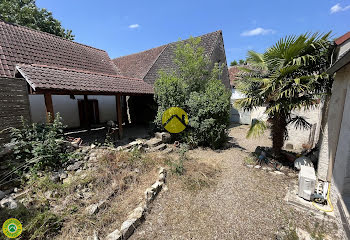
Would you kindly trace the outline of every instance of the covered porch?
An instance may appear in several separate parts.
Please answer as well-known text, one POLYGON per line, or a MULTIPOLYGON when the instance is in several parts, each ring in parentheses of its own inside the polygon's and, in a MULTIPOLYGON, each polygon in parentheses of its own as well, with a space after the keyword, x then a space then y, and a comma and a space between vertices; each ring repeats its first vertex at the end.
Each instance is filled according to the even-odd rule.
MULTIPOLYGON (((108 120, 115 120, 116 124, 114 128, 117 132, 118 137, 122 138, 124 134, 124 126, 129 123, 127 98, 152 98, 153 91, 153 87, 140 79, 123 77, 124 76, 102 74, 80 70, 67 69, 41 65, 18 65, 16 68, 16 77, 22 77, 27 81, 30 96, 41 96, 47 121, 52 121, 56 112, 65 112, 63 118, 72 115, 79 116, 80 123, 79 125, 80 131, 82 128, 89 131, 99 126, 104 126, 108 116, 115 116, 108 120), (104 113, 105 114, 104 121, 100 122, 100 113, 99 109, 104 107, 109 104, 109 109, 105 108, 104 113), (97 97, 108 97, 108 102, 98 103, 97 97), (73 100, 76 108, 68 108, 73 100), (66 100, 59 104, 59 99, 63 98, 66 100)), ((31 115, 37 114, 36 110, 31 107, 31 115)))

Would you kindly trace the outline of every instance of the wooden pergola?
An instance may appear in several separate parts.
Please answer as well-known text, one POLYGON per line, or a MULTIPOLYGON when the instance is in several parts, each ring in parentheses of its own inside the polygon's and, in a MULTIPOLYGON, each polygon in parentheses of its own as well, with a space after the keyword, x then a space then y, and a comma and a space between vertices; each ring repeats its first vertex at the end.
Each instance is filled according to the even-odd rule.
MULTIPOLYGON (((88 118, 88 95, 98 95, 115 96, 116 102, 116 108, 118 128, 119 137, 122 137, 123 133, 123 126, 122 97, 129 96, 141 96, 153 94, 153 87, 147 83, 140 79, 129 78, 117 75, 110 75, 98 73, 88 72, 80 70, 69 69, 37 65, 18 65, 16 68, 18 77, 23 77, 27 82, 29 86, 29 90, 30 94, 43 94, 44 96, 46 112, 46 117, 47 121, 53 121, 54 117, 49 117, 54 115, 54 106, 52 100, 52 95, 83 95, 85 112, 88 118)), ((90 128, 90 121, 88 120, 88 128, 90 128)))

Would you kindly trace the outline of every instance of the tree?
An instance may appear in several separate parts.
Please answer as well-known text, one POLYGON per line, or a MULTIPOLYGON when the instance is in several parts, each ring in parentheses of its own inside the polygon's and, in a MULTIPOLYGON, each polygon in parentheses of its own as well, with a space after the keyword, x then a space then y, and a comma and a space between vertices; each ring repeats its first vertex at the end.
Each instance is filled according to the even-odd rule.
POLYGON ((185 131, 175 136, 183 141, 185 141, 192 146, 202 145, 217 148, 221 147, 227 138, 227 129, 229 122, 230 100, 230 92, 219 79, 221 71, 217 64, 213 67, 208 58, 205 56, 203 48, 199 46, 201 38, 190 38, 188 41, 179 43, 175 51, 175 55, 174 62, 177 67, 175 71, 170 73, 161 70, 160 76, 156 81, 154 86, 155 90, 155 99, 158 105, 158 109, 155 123, 162 129, 161 118, 165 110, 171 107, 179 107, 186 111, 189 117, 189 123, 185 131))
MULTIPOLYGON (((253 51, 249 51, 247 61, 250 67, 242 68, 243 73, 239 82, 238 89, 247 96, 235 102, 236 106, 245 110, 251 110, 260 106, 266 106, 265 112, 268 116, 271 127, 271 131, 274 153, 279 157, 286 138, 288 138, 287 125, 292 123, 297 128, 309 128, 310 124, 302 117, 293 115, 291 111, 312 108, 318 104, 318 99, 330 93, 332 82, 332 78, 323 71, 329 66, 331 46, 329 38, 330 33, 324 34, 314 34, 305 34, 298 36, 288 36, 279 40, 277 43, 262 54, 253 51)), ((247 136, 258 135, 262 133, 266 128, 266 124, 260 120, 252 124, 247 136)))
POLYGON ((35 0, 2 0, 0 3, 0 18, 8 22, 13 23, 31 28, 37 30, 53 34, 57 36, 65 38, 70 40, 74 40, 74 36, 71 30, 64 29, 59 21, 53 17, 52 13, 43 8, 41 9, 36 6, 35 0))
POLYGON ((237 61, 235 60, 231 62, 230 65, 230 66, 234 66, 238 65, 237 61))
POLYGON ((240 59, 239 62, 240 66, 241 65, 245 64, 245 60, 240 59))

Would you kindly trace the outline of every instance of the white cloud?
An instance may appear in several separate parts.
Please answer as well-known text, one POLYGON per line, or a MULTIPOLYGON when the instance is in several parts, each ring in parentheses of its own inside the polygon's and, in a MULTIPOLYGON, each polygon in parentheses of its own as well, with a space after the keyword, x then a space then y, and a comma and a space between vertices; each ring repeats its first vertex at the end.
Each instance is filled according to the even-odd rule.
POLYGON ((252 30, 250 30, 244 31, 242 34, 241 32, 241 36, 252 36, 261 35, 274 34, 275 32, 274 30, 270 29, 266 29, 259 27, 252 30))
POLYGON ((138 28, 141 26, 138 24, 132 24, 128 26, 131 30, 132 29, 138 28))
POLYGON ((330 12, 331 14, 343 11, 346 11, 350 9, 350 5, 348 5, 344 7, 340 6, 339 2, 338 4, 335 5, 330 8, 330 12))

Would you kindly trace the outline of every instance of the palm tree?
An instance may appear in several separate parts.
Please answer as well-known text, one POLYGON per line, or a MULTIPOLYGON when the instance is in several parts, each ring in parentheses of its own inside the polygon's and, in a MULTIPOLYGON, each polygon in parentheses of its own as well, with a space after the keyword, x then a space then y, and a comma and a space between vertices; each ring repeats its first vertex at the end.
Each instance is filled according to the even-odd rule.
MULTIPOLYGON (((303 118, 299 116, 293 116, 292 111, 296 110, 313 108, 321 97, 330 92, 332 80, 324 71, 329 65, 330 57, 330 53, 332 46, 329 39, 330 33, 324 34, 307 34, 309 33, 298 36, 288 36, 279 40, 275 45, 268 49, 262 54, 252 51, 248 51, 247 66, 241 68, 242 72, 241 77, 239 81, 238 88, 246 97, 235 101, 236 107, 250 111, 257 107, 263 106, 267 107, 265 111, 271 124, 271 132, 273 144, 273 150, 276 156, 280 156, 284 142, 288 137, 287 128, 288 124, 294 124, 296 128, 309 128, 310 124, 303 118)), ((247 136, 258 135, 262 133, 267 127, 263 121, 257 121, 252 124, 247 136)))

